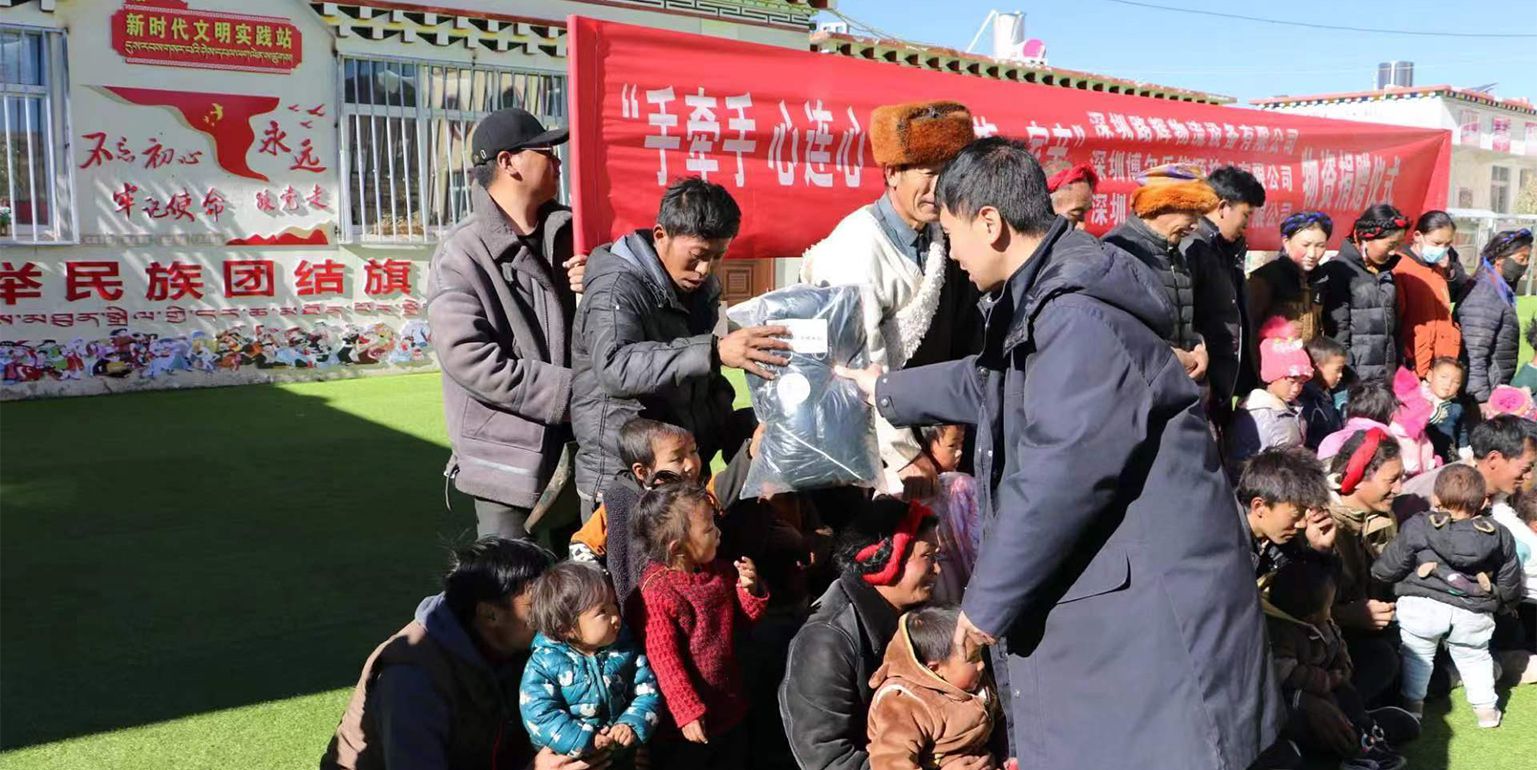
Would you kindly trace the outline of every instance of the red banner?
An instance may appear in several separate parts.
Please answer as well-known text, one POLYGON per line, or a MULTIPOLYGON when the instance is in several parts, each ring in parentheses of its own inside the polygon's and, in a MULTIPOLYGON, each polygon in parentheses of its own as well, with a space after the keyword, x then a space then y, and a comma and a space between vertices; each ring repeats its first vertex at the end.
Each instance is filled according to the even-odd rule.
POLYGON ((191 10, 183 0, 139 0, 128 3, 111 16, 111 40, 113 48, 130 63, 287 74, 302 61, 301 31, 286 18, 191 10))
POLYGON ((1294 211, 1322 209, 1337 221, 1335 244, 1358 213, 1373 202, 1390 201, 1410 215, 1446 205, 1451 133, 1007 82, 574 17, 569 20, 572 129, 571 179, 577 222, 577 245, 583 252, 634 229, 652 227, 662 189, 676 178, 695 174, 727 186, 743 209, 743 228, 731 249, 731 257, 795 257, 829 233, 842 217, 881 194, 884 180, 867 147, 871 110, 882 103, 948 98, 968 105, 980 135, 1003 134, 1027 141, 1049 173, 1074 163, 1091 161, 1102 178, 1088 222, 1091 233, 1102 234, 1127 217, 1129 198, 1140 170, 1169 162, 1242 166, 1255 174, 1267 188, 1267 204, 1252 220, 1248 241, 1257 249, 1278 249, 1277 224, 1294 211))

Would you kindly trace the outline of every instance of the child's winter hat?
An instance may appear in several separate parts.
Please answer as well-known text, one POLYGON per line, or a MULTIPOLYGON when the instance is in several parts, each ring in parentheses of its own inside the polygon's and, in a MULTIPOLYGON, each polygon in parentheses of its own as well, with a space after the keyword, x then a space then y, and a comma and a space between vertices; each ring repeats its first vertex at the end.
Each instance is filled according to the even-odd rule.
POLYGON ((1501 385, 1494 388, 1487 403, 1490 418, 1504 413, 1528 419, 1537 418, 1537 406, 1534 406, 1533 396, 1527 388, 1507 385, 1501 385))
POLYGON ((1294 324, 1281 316, 1273 316, 1262 325, 1260 331, 1261 341, 1259 345, 1262 381, 1268 384, 1288 377, 1311 377, 1314 372, 1314 367, 1294 324))
POLYGON ((1184 213, 1203 214, 1216 208, 1220 202, 1200 168, 1192 164, 1169 164, 1145 170, 1138 180, 1142 185, 1132 194, 1131 204, 1134 212, 1139 218, 1150 219, 1166 213, 1184 213))

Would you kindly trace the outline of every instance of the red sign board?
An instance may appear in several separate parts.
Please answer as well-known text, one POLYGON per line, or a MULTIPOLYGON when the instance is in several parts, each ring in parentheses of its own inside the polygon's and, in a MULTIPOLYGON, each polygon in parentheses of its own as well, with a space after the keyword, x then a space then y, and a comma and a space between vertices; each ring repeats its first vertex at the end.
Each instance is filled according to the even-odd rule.
POLYGON ((1083 161, 1093 164, 1102 180, 1087 220, 1089 231, 1100 235, 1126 219, 1139 172, 1163 163, 1190 162, 1207 169, 1232 163, 1253 172, 1267 188, 1267 205, 1252 218, 1247 240, 1257 250, 1279 247, 1278 223, 1294 211, 1323 210, 1336 220, 1335 242, 1367 205, 1388 200, 1410 215, 1446 205, 1451 139, 1448 131, 1398 127, 993 80, 575 17, 569 21, 572 131, 572 183, 579 249, 585 251, 632 230, 652 227, 663 188, 679 177, 697 175, 727 186, 743 210, 742 230, 732 246, 732 257, 795 257, 827 235, 845 215, 879 197, 885 185, 868 147, 871 112, 880 103, 934 99, 956 100, 970 107, 978 135, 1010 135, 1028 143, 1048 173, 1083 161))
POLYGON ((194 10, 178 0, 143 0, 128 3, 111 16, 111 40, 113 48, 130 63, 210 69, 219 69, 286 74, 299 65, 302 59, 301 31, 286 18, 194 10))

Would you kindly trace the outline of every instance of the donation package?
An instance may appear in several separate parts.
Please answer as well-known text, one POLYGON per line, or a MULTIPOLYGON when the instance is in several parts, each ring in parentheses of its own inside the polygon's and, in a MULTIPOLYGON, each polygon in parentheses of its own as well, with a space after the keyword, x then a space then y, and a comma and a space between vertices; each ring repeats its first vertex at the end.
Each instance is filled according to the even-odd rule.
POLYGON ((726 311, 733 326, 779 325, 787 328, 790 351, 775 351, 790 360, 786 366, 775 368, 776 378, 770 381, 749 373, 747 377, 753 408, 765 431, 759 448, 752 460, 742 494, 744 499, 787 492, 848 485, 873 486, 881 468, 869 404, 853 381, 835 376, 834 366, 862 368, 868 365, 858 286, 819 287, 795 285, 761 295, 726 311))

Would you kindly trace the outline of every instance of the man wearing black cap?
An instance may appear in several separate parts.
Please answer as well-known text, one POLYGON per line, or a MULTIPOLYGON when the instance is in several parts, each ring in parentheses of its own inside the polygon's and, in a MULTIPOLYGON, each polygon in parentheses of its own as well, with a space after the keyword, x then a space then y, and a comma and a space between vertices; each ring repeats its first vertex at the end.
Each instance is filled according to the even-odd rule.
POLYGON ((546 129, 532 114, 511 107, 489 115, 475 129, 471 149, 473 169, 472 213, 442 240, 431 262, 427 309, 433 344, 443 375, 444 408, 453 452, 445 472, 459 490, 475 498, 479 536, 526 537, 526 518, 549 483, 570 432, 568 408, 572 380, 569 335, 583 262, 572 258, 572 211, 557 203, 560 163, 555 148, 569 138, 567 128, 546 129))

